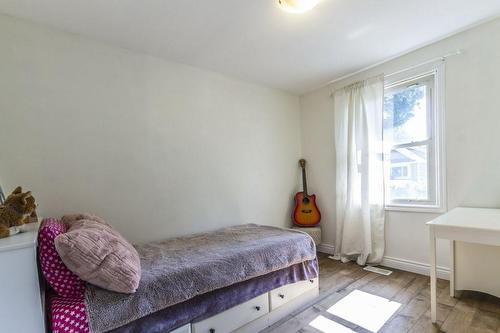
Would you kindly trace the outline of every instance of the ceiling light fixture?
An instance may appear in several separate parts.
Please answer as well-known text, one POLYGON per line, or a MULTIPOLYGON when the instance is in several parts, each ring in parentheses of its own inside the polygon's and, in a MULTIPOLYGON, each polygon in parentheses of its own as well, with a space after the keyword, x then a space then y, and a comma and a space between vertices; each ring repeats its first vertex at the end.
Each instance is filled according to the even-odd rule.
POLYGON ((303 13, 310 10, 316 6, 319 2, 321 0, 278 0, 280 7, 284 10, 288 12, 297 14, 302 13, 303 13))

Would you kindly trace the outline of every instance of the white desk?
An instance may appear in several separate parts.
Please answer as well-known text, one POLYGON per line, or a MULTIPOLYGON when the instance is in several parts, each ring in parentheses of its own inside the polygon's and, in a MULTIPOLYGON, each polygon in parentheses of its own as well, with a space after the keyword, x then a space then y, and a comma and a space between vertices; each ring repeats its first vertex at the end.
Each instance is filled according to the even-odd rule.
POLYGON ((439 217, 434 220, 427 223, 430 228, 430 259, 431 269, 430 273, 431 283, 431 319, 434 324, 436 321, 436 310, 437 306, 436 291, 436 239, 438 238, 450 240, 450 294, 453 298, 455 294, 456 269, 455 264, 455 241, 496 246, 500 246, 500 209, 468 208, 458 207, 439 217))

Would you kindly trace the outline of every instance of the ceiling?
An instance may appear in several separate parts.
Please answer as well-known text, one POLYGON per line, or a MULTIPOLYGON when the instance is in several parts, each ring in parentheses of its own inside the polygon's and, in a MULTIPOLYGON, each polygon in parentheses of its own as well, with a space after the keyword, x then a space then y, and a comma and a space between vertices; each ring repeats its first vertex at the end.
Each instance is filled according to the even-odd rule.
POLYGON ((55 27, 134 50, 221 73, 248 81, 278 88, 299 94, 312 90, 333 79, 423 45, 474 24, 497 16, 500 12, 500 0, 323 0, 311 11, 301 15, 285 13, 278 8, 276 0, 42 0, 0 0, 0 12, 37 21, 55 27))

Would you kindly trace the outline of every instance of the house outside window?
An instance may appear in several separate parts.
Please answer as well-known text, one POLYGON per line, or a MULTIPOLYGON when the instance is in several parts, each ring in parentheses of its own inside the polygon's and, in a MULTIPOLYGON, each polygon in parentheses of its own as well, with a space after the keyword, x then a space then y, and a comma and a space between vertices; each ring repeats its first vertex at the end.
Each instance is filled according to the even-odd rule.
POLYGON ((403 73, 396 78, 386 81, 384 101, 384 156, 386 197, 385 201, 386 209, 412 211, 443 211, 445 201, 443 147, 442 137, 443 131, 443 110, 442 95, 444 90, 443 73, 443 64, 429 70, 418 73, 403 73))

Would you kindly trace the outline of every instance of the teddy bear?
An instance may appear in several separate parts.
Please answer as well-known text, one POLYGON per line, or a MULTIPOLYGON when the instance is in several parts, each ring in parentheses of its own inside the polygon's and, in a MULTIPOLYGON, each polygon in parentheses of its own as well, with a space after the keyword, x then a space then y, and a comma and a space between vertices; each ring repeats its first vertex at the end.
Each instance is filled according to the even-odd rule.
POLYGON ((21 187, 17 187, 7 198, 4 203, 0 207, 0 238, 5 238, 16 232, 11 229, 13 227, 19 227, 26 223, 30 223, 32 220, 37 221, 36 210, 35 212, 36 206, 35 200, 30 191, 24 192, 23 194, 21 187))

